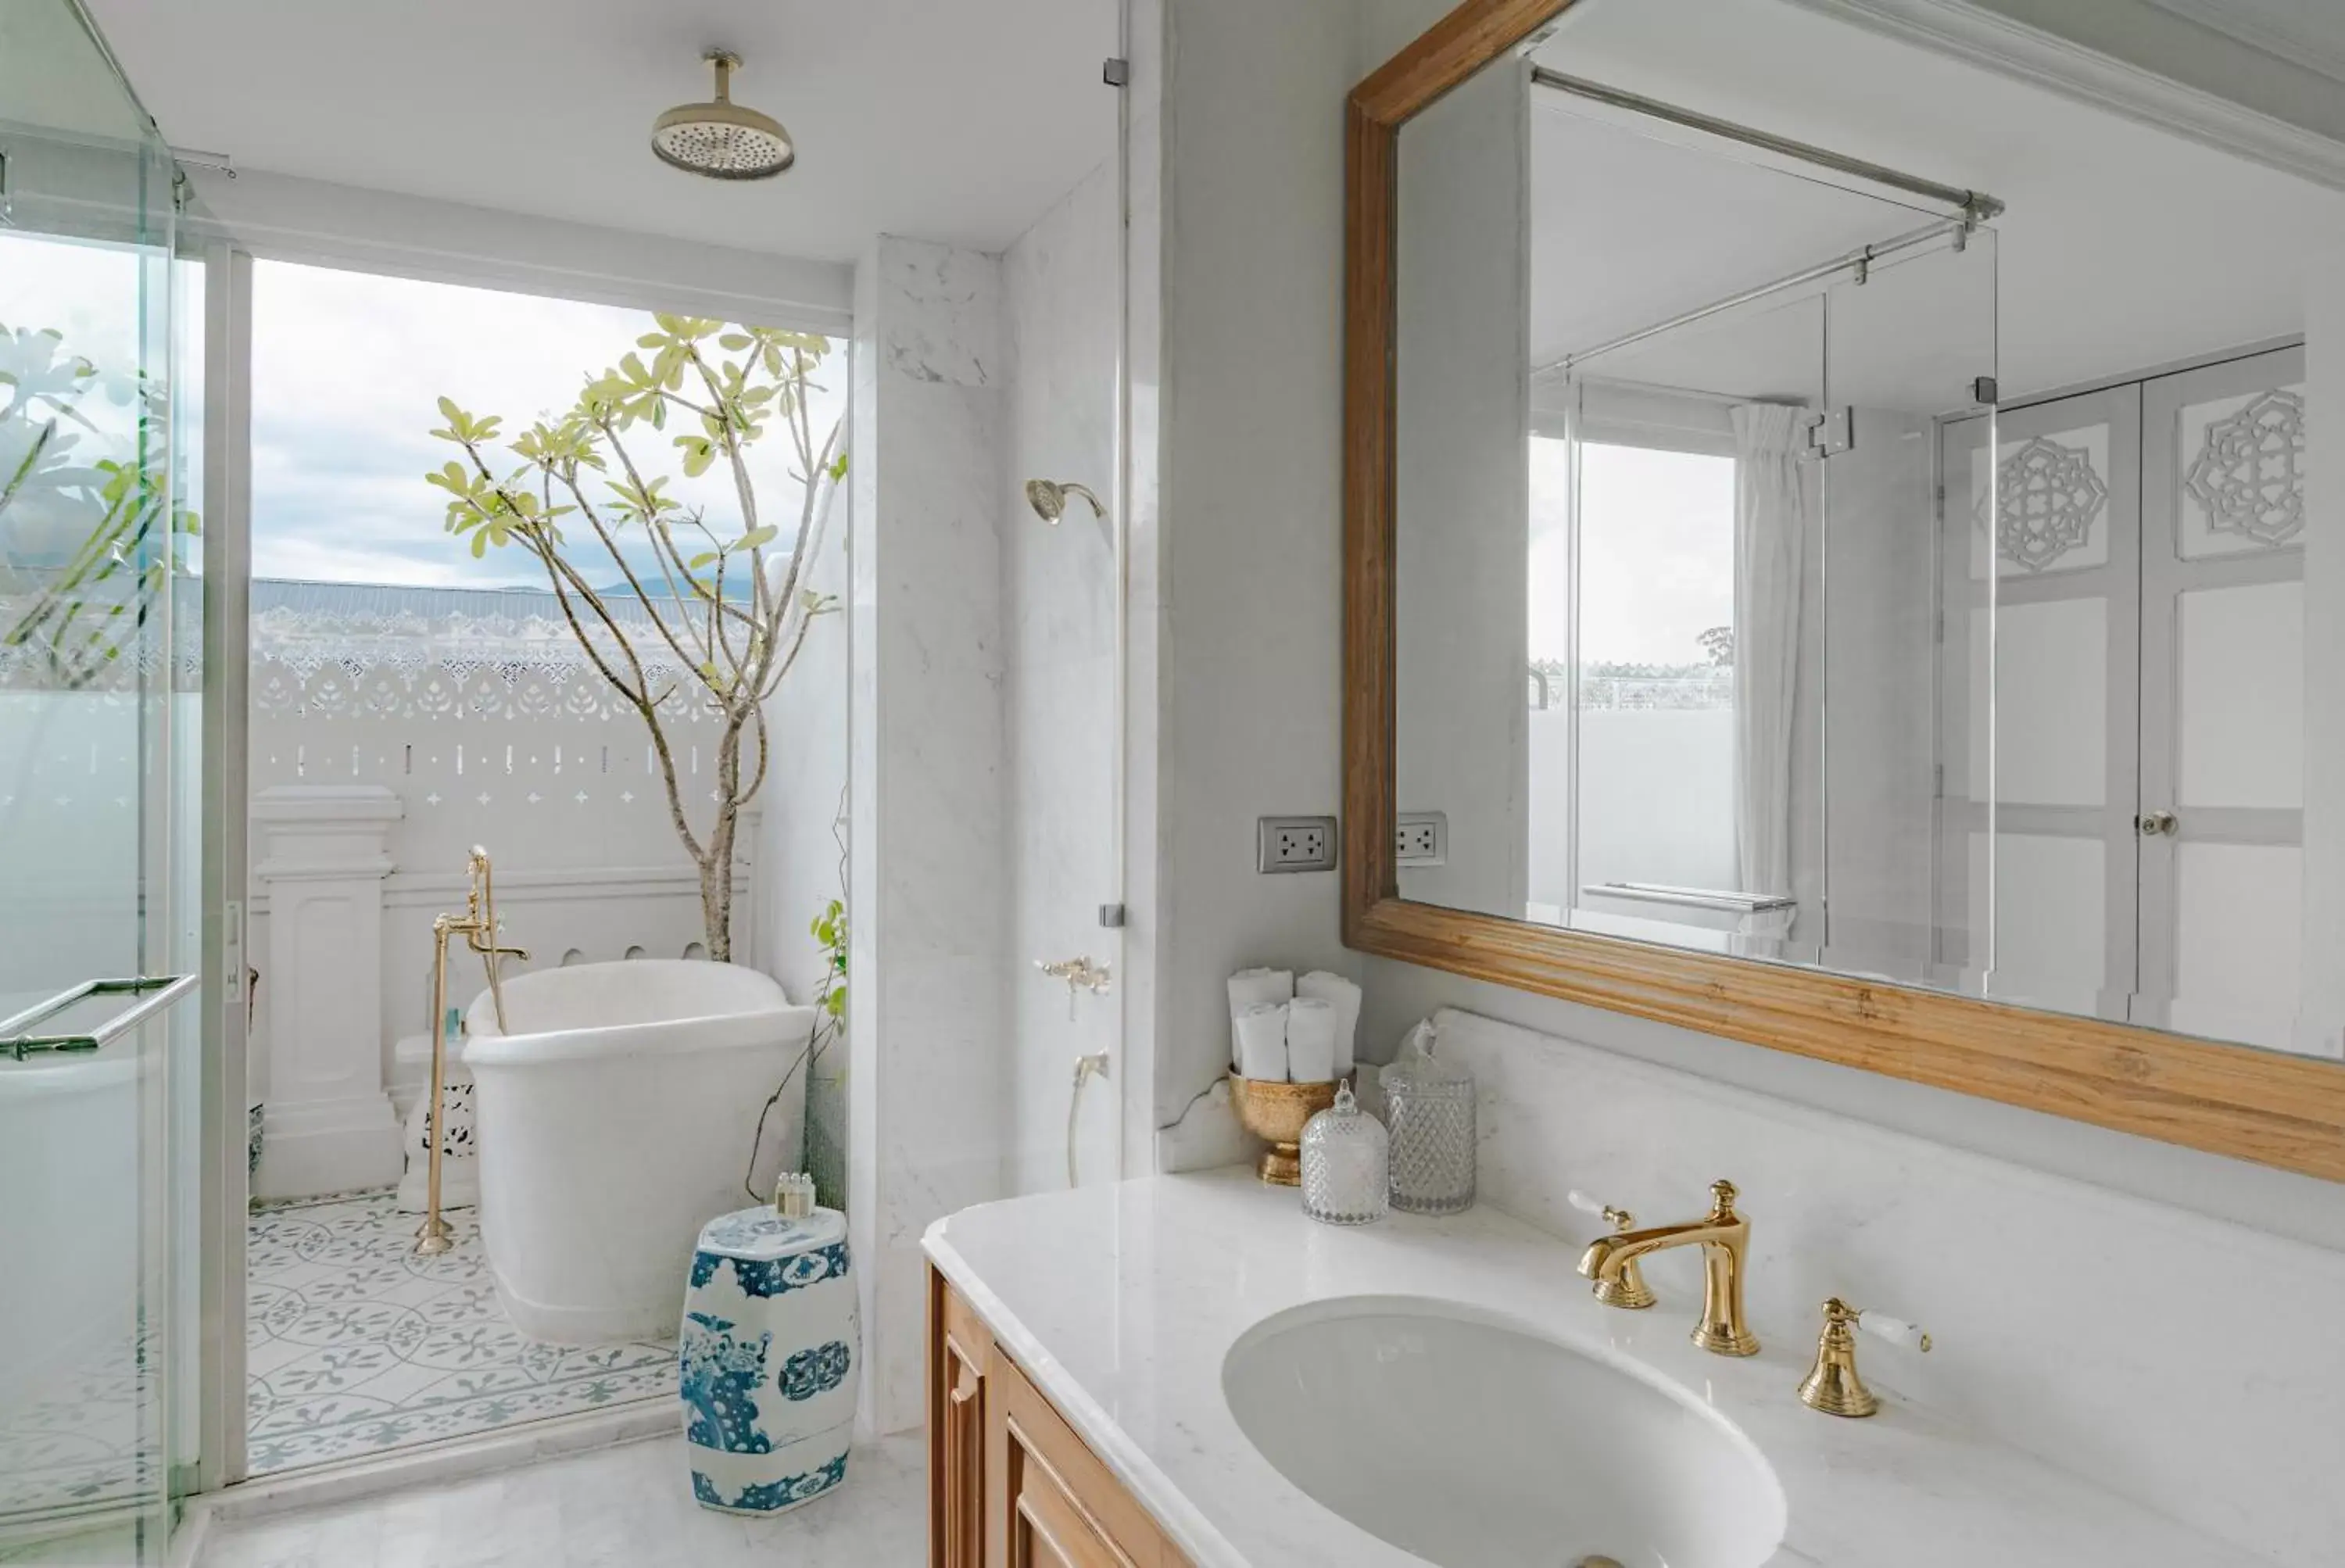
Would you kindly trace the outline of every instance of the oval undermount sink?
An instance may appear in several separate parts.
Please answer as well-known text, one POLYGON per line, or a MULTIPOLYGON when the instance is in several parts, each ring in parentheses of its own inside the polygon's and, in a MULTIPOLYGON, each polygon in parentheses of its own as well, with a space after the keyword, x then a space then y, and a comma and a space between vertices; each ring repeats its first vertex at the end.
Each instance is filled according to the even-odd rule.
POLYGON ((1348 1298, 1292 1308, 1253 1327, 1225 1356, 1223 1390, 1241 1429, 1275 1469, 1306 1494, 1366 1532, 1443 1568, 1566 1568, 1614 1562, 1625 1568, 1759 1568, 1773 1553, 1786 1528, 1784 1495, 1769 1464, 1740 1431, 1687 1393, 1624 1367, 1438 1301, 1400 1298, 1348 1298))

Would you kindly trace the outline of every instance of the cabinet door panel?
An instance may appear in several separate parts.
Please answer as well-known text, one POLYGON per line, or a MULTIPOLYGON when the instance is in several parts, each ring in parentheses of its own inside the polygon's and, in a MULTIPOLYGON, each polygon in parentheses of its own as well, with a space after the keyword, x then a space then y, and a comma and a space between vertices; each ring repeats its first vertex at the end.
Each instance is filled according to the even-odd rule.
POLYGON ((931 1495, 930 1562, 933 1568, 984 1568, 986 1509, 985 1477, 985 1375, 991 1354, 990 1339, 965 1305, 939 1277, 932 1276, 929 1383, 929 1416, 931 1495))
POLYGON ((1185 1568, 1185 1559, 1164 1540, 1154 1522, 1009 1358, 997 1349, 986 1374, 988 1568, 1185 1568))
POLYGON ((1011 1510, 1008 1522, 1007 1563, 1010 1568, 1135 1568, 1132 1559, 1109 1540, 1067 1491, 1062 1481, 1035 1451, 1029 1438, 1012 1421, 1009 1431, 1011 1510))

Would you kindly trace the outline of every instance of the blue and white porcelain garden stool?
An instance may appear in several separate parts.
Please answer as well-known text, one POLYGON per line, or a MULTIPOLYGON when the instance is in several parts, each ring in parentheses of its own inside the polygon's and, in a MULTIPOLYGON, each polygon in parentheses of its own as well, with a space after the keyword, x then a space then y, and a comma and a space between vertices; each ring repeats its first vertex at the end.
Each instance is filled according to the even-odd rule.
POLYGON ((794 1507, 836 1488, 845 1477, 857 1400, 859 1319, 843 1214, 823 1207, 795 1218, 761 1206, 725 1215, 703 1227, 691 1267, 679 1342, 680 1383, 695 1496, 708 1508, 765 1515, 794 1507))

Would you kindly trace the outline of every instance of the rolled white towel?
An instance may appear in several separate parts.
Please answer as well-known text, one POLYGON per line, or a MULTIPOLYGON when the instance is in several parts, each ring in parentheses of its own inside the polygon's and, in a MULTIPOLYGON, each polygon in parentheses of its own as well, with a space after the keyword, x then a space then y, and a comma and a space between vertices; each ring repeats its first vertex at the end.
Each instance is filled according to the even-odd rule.
POLYGON ((1315 1084, 1329 1082, 1336 1076, 1335 1060, 1338 1009, 1324 999, 1299 996, 1287 1005, 1286 1035, 1287 1073, 1291 1082, 1315 1084))
POLYGON ((1244 1072, 1233 1023, 1240 1013, 1251 1006, 1287 1002, 1296 993, 1294 972, 1256 967, 1230 975, 1227 984, 1233 1027, 1231 1052, 1232 1066, 1244 1072))
POLYGON ((1284 1002, 1255 1003, 1236 1013, 1233 1023, 1238 1044, 1238 1070, 1245 1078, 1268 1082, 1283 1082, 1288 1078, 1286 1032, 1290 1004, 1284 1002))
POLYGON ((1333 1078, 1350 1077, 1355 1062, 1355 1038, 1362 1001, 1361 987, 1341 975, 1323 971, 1305 973, 1295 982, 1295 996, 1326 1001, 1335 1010, 1333 1078))

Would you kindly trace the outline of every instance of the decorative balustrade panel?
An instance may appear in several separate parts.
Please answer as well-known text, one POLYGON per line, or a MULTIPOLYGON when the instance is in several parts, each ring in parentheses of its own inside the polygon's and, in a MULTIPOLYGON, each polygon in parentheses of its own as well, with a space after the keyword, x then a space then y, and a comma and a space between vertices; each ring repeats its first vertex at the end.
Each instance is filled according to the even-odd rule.
MULTIPOLYGON (((261 582, 254 584, 250 780, 254 791, 273 784, 377 784, 392 789, 406 809, 391 849, 401 871, 460 870, 471 844, 487 845, 501 870, 534 871, 683 864, 671 808, 649 728, 589 659, 550 594, 261 582)), ((628 630, 653 692, 666 696, 660 711, 695 832, 711 821, 720 728, 640 607, 616 604, 613 613, 628 630)), ((626 667, 607 640, 597 650, 616 667, 626 667)), ((753 737, 744 768, 756 765, 753 737)))

